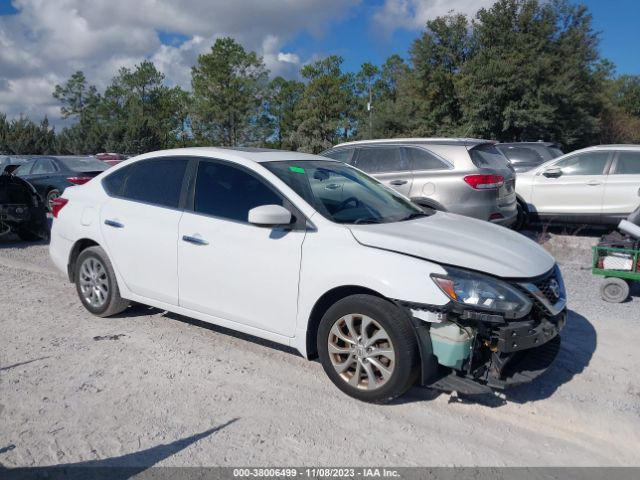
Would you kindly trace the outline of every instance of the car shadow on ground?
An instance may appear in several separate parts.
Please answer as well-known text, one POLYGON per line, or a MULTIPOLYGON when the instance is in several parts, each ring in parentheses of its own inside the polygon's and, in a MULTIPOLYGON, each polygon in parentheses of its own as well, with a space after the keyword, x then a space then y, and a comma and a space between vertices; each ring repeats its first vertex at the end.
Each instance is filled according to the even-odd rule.
MULTIPOLYGON (((123 480, 131 478, 146 470, 161 461, 187 448, 198 441, 224 429, 238 420, 238 418, 233 418, 225 423, 197 434, 167 444, 163 444, 133 453, 120 456, 74 463, 41 467, 7 469, 0 466, 0 477, 7 480, 20 479, 45 478, 50 480, 55 479, 82 479, 89 478, 96 479, 123 480)), ((19 445, 10 449, 19 448, 19 445)))
MULTIPOLYGON (((592 324, 583 316, 574 311, 570 311, 567 323, 561 334, 562 344, 558 355, 547 371, 530 383, 510 388, 504 392, 498 392, 494 394, 474 395, 455 394, 450 396, 449 403, 465 403, 482 405, 493 408, 501 407, 510 402, 521 404, 543 400, 549 398, 562 386, 584 371, 589 364, 597 346, 597 334, 592 324)), ((416 387, 392 403, 399 404, 423 401, 431 401, 443 394, 447 395, 451 392, 442 392, 427 388, 416 387)))

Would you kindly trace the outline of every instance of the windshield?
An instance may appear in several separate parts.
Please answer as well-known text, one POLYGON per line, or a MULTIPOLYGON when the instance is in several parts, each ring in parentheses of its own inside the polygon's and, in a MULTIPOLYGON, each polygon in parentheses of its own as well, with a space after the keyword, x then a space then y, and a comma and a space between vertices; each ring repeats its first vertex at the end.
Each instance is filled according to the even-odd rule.
POLYGON ((308 160, 306 161, 268 162, 262 164, 290 187, 326 218, 338 223, 356 224, 397 222, 426 215, 421 209, 391 189, 356 169, 340 162, 308 160))

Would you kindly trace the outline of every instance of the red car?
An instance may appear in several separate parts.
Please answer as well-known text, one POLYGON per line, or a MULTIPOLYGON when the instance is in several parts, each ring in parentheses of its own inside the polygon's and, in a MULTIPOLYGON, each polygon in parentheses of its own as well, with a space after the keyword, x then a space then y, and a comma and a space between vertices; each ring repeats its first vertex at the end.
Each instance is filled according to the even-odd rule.
POLYGON ((112 166, 113 166, 125 160, 127 157, 121 154, 115 153, 100 153, 95 155, 95 158, 104 162, 112 166))

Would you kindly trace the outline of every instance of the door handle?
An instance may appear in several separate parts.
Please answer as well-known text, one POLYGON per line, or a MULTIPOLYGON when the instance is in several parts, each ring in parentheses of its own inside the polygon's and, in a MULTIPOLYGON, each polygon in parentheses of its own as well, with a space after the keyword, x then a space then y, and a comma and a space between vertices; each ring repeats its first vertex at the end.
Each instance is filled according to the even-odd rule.
POLYGON ((587 185, 592 186, 597 186, 602 185, 602 182, 600 181, 592 180, 587 182, 587 185))
POLYGON ((406 181, 408 180, 394 180, 390 182, 391 185, 398 186, 403 185, 409 182, 406 181))
POLYGON ((105 225, 115 228, 124 228, 124 224, 123 224, 118 221, 114 220, 106 219, 104 222, 105 225))
POLYGON ((187 235, 183 235, 182 239, 183 241, 197 245, 207 245, 210 243, 209 242, 201 238, 194 236, 187 235))
POLYGON ((340 188, 341 185, 336 183, 331 183, 326 186, 325 189, 330 190, 335 190, 339 188, 340 188))

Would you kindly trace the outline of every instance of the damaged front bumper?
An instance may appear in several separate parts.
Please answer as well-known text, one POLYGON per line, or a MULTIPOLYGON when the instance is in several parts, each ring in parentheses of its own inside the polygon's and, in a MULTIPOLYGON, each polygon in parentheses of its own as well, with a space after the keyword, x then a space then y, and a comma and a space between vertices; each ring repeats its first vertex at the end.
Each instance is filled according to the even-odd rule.
POLYGON ((402 307, 408 310, 413 318, 422 360, 422 386, 468 394, 488 393, 495 389, 502 390, 514 386, 530 382, 545 372, 553 362, 559 351, 561 343, 560 333, 567 322, 566 295, 563 285, 560 289, 547 287, 558 285, 559 271, 555 268, 544 276, 527 282, 513 282, 530 297, 534 304, 530 313, 524 318, 516 320, 507 320, 498 315, 465 311, 454 308, 419 305, 400 301, 402 307), (444 366, 441 358, 436 357, 434 327, 444 323, 454 324, 469 336, 468 347, 464 360, 453 366, 444 366))

